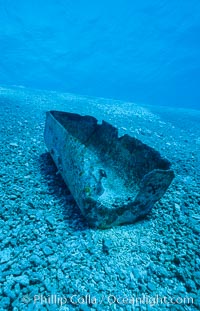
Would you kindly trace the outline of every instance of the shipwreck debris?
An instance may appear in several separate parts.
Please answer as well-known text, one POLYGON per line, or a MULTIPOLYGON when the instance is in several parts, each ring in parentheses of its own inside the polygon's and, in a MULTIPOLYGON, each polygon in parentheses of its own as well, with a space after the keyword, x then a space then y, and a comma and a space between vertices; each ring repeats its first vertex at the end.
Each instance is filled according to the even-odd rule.
POLYGON ((174 173, 170 168, 170 162, 162 157, 157 151, 143 143, 139 140, 126 134, 118 138, 118 130, 110 124, 104 121, 99 125, 97 119, 91 116, 82 116, 78 114, 56 111, 48 111, 46 115, 45 133, 44 136, 46 145, 57 167, 78 205, 82 213, 91 226, 101 228, 108 228, 117 225, 131 223, 144 216, 151 210, 153 206, 164 194, 172 181, 174 177, 174 173))

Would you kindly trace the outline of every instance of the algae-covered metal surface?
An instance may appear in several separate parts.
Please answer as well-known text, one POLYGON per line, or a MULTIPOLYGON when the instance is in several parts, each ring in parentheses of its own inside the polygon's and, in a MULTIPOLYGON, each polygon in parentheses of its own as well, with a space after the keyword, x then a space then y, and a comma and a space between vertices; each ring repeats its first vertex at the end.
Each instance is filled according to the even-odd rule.
POLYGON ((170 168, 170 162, 160 156, 159 152, 144 144, 139 140, 126 134, 118 138, 118 130, 110 124, 104 121, 100 125, 95 117, 89 116, 82 116, 78 114, 55 111, 49 111, 46 115, 45 136, 45 142, 56 165, 64 180, 71 192, 85 218, 92 227, 107 228, 117 225, 128 223, 132 223, 141 217, 145 216, 152 208, 155 203, 163 196, 174 177, 174 173, 170 168))

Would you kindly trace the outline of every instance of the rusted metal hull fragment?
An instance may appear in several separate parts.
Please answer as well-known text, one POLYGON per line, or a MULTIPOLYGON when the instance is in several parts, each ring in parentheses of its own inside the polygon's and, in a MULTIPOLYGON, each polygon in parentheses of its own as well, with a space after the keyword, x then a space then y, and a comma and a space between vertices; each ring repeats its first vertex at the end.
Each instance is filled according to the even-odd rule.
POLYGON ((170 168, 170 164, 168 160, 162 158, 158 152, 143 143, 137 139, 126 135, 119 137, 117 129, 105 121, 100 125, 94 117, 56 111, 49 111, 46 115, 45 135, 44 136, 47 147, 54 161, 64 180, 71 192, 85 218, 91 226, 101 228, 108 228, 117 225, 131 223, 144 216, 150 211, 153 206, 164 194, 172 181, 174 177, 174 172, 170 168))

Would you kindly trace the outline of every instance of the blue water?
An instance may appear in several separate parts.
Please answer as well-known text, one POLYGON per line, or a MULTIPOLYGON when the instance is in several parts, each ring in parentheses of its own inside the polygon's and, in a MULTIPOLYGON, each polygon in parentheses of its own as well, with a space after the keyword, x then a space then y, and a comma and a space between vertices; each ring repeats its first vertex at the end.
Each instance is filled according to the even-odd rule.
POLYGON ((99 1, 47 0, 0 0, 0 85, 22 85, 26 87, 71 92, 85 95, 106 97, 132 101, 152 105, 164 105, 200 109, 200 94, 199 90, 200 72, 200 0, 176 0, 172 1, 162 0, 135 0, 99 1))

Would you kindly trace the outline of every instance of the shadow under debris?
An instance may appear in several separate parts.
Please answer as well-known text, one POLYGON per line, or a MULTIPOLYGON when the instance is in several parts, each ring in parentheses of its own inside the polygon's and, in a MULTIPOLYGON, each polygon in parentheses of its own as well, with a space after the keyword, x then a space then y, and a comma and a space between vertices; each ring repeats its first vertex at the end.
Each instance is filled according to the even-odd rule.
POLYGON ((85 219, 82 215, 80 210, 75 201, 64 181, 62 177, 58 172, 57 168, 54 163, 51 157, 49 151, 40 155, 39 160, 40 169, 41 173, 48 185, 48 194, 52 195, 56 200, 60 200, 63 206, 63 212, 62 210, 64 220, 69 224, 67 224, 71 229, 76 230, 85 230, 89 228, 89 227, 85 219))

